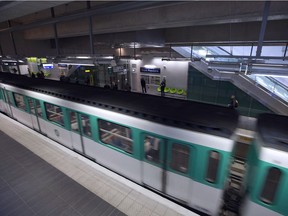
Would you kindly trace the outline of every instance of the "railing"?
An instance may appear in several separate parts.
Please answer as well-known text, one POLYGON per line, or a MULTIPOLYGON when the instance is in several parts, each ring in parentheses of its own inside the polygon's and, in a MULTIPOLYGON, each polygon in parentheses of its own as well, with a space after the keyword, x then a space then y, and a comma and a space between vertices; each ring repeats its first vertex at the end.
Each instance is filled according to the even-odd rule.
POLYGON ((280 84, 280 82, 272 78, 266 77, 265 76, 249 75, 248 77, 254 81, 256 83, 260 85, 266 89, 270 92, 272 97, 275 96, 279 98, 283 103, 288 104, 288 89, 286 85, 280 84))

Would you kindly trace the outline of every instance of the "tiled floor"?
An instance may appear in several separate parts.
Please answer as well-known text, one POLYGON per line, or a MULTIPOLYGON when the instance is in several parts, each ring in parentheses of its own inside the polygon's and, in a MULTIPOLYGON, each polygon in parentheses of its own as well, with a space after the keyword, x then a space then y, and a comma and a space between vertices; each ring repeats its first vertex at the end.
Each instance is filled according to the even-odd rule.
POLYGON ((123 213, 127 215, 159 216, 198 215, 134 183, 104 168, 43 136, 1 114, 0 115, 0 215, 49 215, 53 216, 64 215, 123 215, 123 213), (7 141, 8 137, 2 133, 4 133, 16 140, 11 143, 7 141), (23 146, 15 144, 20 142, 23 146))
POLYGON ((126 215, 96 195, 52 166, 48 163, 2 132, 0 131, 0 207, 0 215, 30 216, 35 215, 64 215, 71 216, 120 215, 126 215))

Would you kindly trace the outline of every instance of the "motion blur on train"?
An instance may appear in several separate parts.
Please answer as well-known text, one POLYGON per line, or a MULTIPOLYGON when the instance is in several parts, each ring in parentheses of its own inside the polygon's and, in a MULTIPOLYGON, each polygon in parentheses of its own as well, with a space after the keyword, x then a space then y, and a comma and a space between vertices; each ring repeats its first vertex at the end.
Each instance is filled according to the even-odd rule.
POLYGON ((208 215, 226 215, 228 211, 243 216, 267 215, 288 215, 287 197, 288 193, 288 117, 274 114, 259 114, 253 136, 247 137, 238 134, 239 126, 239 116, 236 110, 225 107, 189 101, 130 92, 118 91, 97 87, 79 85, 48 80, 41 80, 5 73, 0 73, 0 112, 48 137, 62 145, 139 184, 199 212, 208 215), (245 146, 245 153, 242 158, 235 152, 245 146))

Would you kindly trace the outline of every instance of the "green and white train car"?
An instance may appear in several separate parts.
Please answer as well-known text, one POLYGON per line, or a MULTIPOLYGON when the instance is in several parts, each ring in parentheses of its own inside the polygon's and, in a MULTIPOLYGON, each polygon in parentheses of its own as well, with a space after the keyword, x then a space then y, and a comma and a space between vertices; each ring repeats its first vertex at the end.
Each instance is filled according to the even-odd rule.
POLYGON ((77 85, 62 83, 55 81, 33 79, 20 76, 0 74, 0 87, 1 93, 0 108, 2 112, 69 148, 142 185, 150 188, 200 211, 210 215, 218 215, 222 202, 223 191, 227 180, 231 154, 234 144, 233 138, 239 116, 236 111, 228 108, 217 106, 173 99, 127 92, 123 92, 77 85))
POLYGON ((270 114, 261 114, 257 123, 257 134, 251 147, 249 155, 248 164, 247 189, 247 194, 244 202, 242 206, 242 215, 249 216, 259 215, 268 216, 273 216, 288 215, 288 135, 288 117, 270 114))

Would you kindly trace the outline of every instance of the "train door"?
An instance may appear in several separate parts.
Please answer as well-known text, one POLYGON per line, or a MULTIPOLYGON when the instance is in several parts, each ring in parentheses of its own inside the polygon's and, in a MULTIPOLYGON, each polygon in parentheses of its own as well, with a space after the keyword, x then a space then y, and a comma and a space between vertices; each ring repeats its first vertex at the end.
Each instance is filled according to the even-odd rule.
POLYGON ((13 115, 12 111, 12 107, 11 107, 13 103, 12 102, 12 94, 4 88, 3 91, 4 100, 6 105, 5 106, 6 114, 12 118, 14 118, 13 115))
POLYGON ((5 107, 4 98, 1 87, 0 90, 0 111, 4 112, 5 109, 3 108, 5 107))
MULTIPOLYGON (((166 187, 166 193, 181 200, 188 203, 192 193, 193 188, 193 184, 190 177, 192 169, 193 162, 193 152, 194 148, 188 145, 179 142, 175 142, 171 140, 168 144, 167 157, 168 157, 167 162, 167 173, 166 178, 167 182, 166 187)), ((201 195, 196 195, 199 196, 201 195)))
POLYGON ((143 164, 143 183, 148 186, 165 193, 166 181, 166 153, 165 155, 166 149, 165 140, 159 137, 152 135, 148 134, 144 134, 142 138, 143 142, 144 155, 143 164))
POLYGON ((83 154, 85 154, 83 142, 83 134, 82 123, 81 119, 83 118, 80 113, 70 110, 70 119, 71 131, 71 135, 72 145, 73 149, 83 154))
POLYGON ((35 129, 37 131, 41 132, 41 130, 39 121, 38 110, 40 108, 36 105, 40 103, 37 103, 36 104, 36 100, 32 98, 28 98, 28 102, 30 111, 32 124, 34 130, 35 129), (36 107, 38 108, 36 110, 36 107))

